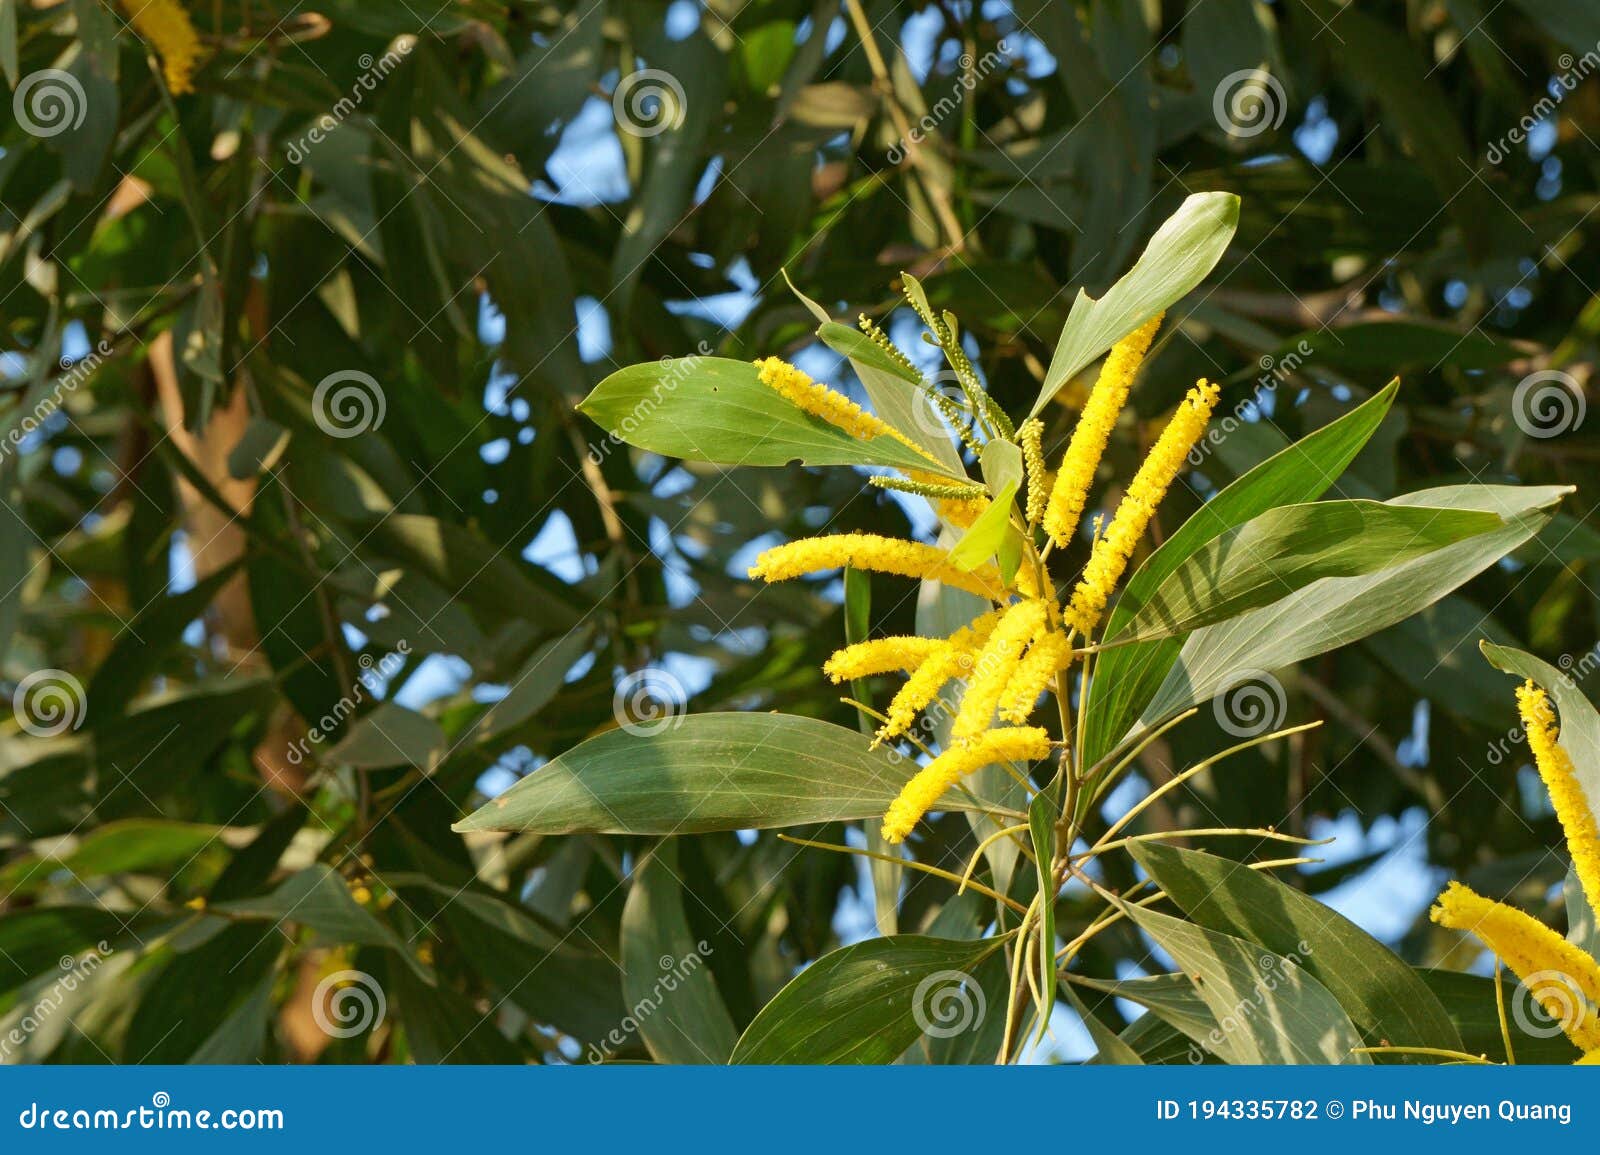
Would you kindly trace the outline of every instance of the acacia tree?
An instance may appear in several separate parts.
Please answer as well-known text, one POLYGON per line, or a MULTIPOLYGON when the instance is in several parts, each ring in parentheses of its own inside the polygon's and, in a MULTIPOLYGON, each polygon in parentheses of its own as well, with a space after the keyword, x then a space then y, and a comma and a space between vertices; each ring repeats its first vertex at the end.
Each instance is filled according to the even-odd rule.
MULTIPOLYGON (((1596 443, 1582 412, 1598 317, 1586 220, 1594 192, 1593 17, 1520 0, 1496 10, 1240 0, 1095 5, 451 3, 430 14, 399 3, 0 2, 0 62, 13 98, 0 129, 0 289, 6 433, 0 439, 0 652, 15 711, 0 744, 0 1014, 28 1028, 6 1059, 432 1061, 723 1056, 797 971, 864 929, 977 933, 975 895, 880 861, 865 882, 845 857, 698 821, 634 834, 452 833, 452 823, 603 730, 668 750, 700 714, 772 710, 853 735, 863 722, 821 669, 843 643, 920 632, 903 578, 762 587, 745 577, 752 546, 831 532, 932 539, 926 497, 867 484, 857 451, 765 463, 650 444, 602 408, 628 366, 696 354, 752 393, 750 361, 775 355, 878 396, 923 375, 949 403, 966 398, 958 355, 1006 420, 1035 415, 1054 470, 1110 345, 1145 318, 1124 314, 1054 361, 1080 289, 1100 300, 1193 191, 1237 194, 1238 225, 1194 279, 1161 277, 1168 314, 1084 502, 1110 515, 1186 389, 1202 375, 1221 387, 1199 462, 1176 479, 1133 560, 1147 568, 1211 498, 1310 436, 1361 427, 1367 440, 1323 499, 1360 502, 1462 485, 1549 489, 1582 480, 1596 443), (910 360, 857 336, 864 311, 910 360), (914 283, 945 352, 920 344, 914 283)), ((1425 807, 1430 860, 1533 910, 1563 876, 1554 817, 1519 800, 1513 702, 1476 642, 1521 643, 1575 676, 1591 669, 1597 605, 1585 583, 1600 544, 1582 491, 1510 556, 1379 631, 1269 670, 1269 724, 1327 723, 1235 754, 1228 775, 1186 777, 1140 814, 1150 829, 1268 828, 1303 838, 1340 813, 1368 826, 1425 807)), ((1210 704, 1141 750, 1126 772, 1155 787, 1237 742, 1210 704)), ((1149 955, 1145 929, 1124 917, 1082 943, 1072 973, 1100 980, 1149 955)), ((1012 938, 1071 942, 1107 913, 1103 896, 1070 886, 1012 938)), ((962 870, 983 837, 954 809, 913 835, 915 861, 962 870)), ((1277 877, 1301 898, 1362 875, 1360 859, 1277 877)), ((707 383, 648 370, 657 418, 707 383)), ((836 845, 891 801, 792 834, 836 845)), ((1468 1050, 1500 1047, 1493 1031, 1441 995, 1468 1050)), ((1069 589, 1092 544, 1070 534, 1048 562, 1069 589)), ((1131 858, 1109 855, 1099 885, 1120 893, 1137 881, 1131 858)), ((1145 1057, 1183 1057, 1184 1043, 1149 1019, 1145 1057)), ((1417 963, 1454 942, 1420 928, 1401 947, 1417 963)), ((923 485, 988 484, 976 460, 923 485)), ((1560 1038, 1517 1046, 1518 1057, 1568 1058, 1560 1038)), ((989 1057, 966 1031, 935 1057, 989 1057)), ((1027 909, 1033 898, 986 873, 977 881, 1027 909)), ((1091 997, 1093 1023, 1122 1028, 1114 1003, 1091 997)), ((1022 959, 1009 943, 962 972, 1022 959)), ((1009 972, 986 1029, 1005 1030, 1009 972)), ((1480 1013, 1484 988, 1461 980, 1461 1005, 1480 1013)))

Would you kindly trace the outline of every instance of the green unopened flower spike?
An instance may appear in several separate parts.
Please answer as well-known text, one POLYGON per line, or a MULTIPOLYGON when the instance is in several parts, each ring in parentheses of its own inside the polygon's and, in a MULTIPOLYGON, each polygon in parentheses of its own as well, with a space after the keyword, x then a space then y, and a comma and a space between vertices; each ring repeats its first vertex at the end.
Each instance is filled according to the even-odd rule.
POLYGON ((909 373, 914 374, 919 380, 922 376, 920 371, 903 352, 899 350, 887 336, 879 325, 863 313, 858 316, 858 325, 862 332, 899 365, 909 373))
POLYGON ((949 483, 927 482, 884 475, 874 475, 869 478, 869 483, 878 487, 910 493, 934 500, 953 500, 960 501, 980 499, 987 496, 987 490, 979 483, 949 483))

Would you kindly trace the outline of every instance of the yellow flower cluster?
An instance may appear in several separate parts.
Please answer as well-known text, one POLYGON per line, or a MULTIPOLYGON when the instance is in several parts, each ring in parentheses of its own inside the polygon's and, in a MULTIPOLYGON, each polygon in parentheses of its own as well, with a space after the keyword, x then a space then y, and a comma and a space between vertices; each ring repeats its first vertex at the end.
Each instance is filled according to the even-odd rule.
POLYGON ((1578 947, 1524 912, 1483 897, 1458 882, 1452 882, 1431 911, 1432 920, 1441 925, 1474 934, 1528 986, 1531 994, 1577 1046, 1589 1053, 1600 1048, 1600 1020, 1595 1011, 1600 1002, 1600 964, 1578 947))
POLYGON ((876 416, 867 412, 843 395, 814 381, 802 371, 778 358, 770 357, 756 362, 759 380, 798 408, 859 439, 870 440, 886 435, 922 456, 932 458, 927 452, 893 427, 876 416))
MULTIPOLYGON (((1600 961, 1531 916, 1511 906, 1482 897, 1458 882, 1451 882, 1430 913, 1434 923, 1474 934, 1527 985, 1532 995, 1585 1055, 1581 1063, 1600 1063, 1600 961)), ((1559 745, 1554 711, 1544 690, 1529 680, 1517 689, 1517 697, 1527 739, 1564 829, 1581 886, 1592 905, 1596 901, 1600 847, 1594 815, 1586 800, 1568 753, 1559 745)))
POLYGON ((881 834, 890 843, 901 843, 923 815, 935 805, 947 790, 967 774, 989 764, 1002 761, 1030 761, 1045 758, 1050 750, 1049 735, 1044 729, 1035 727, 1011 727, 989 731, 973 741, 953 746, 926 764, 907 784, 885 814, 881 834))
POLYGON ((1039 696, 1056 675, 1070 666, 1075 654, 1067 635, 1057 631, 1051 631, 1032 643, 1026 655, 1018 665, 999 702, 999 715, 1005 721, 1023 725, 1032 713, 1039 696))
POLYGON ((1586 797, 1569 754, 1559 743, 1554 711, 1545 692, 1530 680, 1517 689, 1517 700, 1527 740, 1564 832, 1580 884, 1591 905, 1600 910, 1600 830, 1591 800, 1586 797))
POLYGON ((916 715, 930 703, 948 682, 960 676, 974 664, 974 652, 983 645, 1006 611, 994 610, 978 618, 938 644, 936 649, 916 669, 890 703, 884 724, 876 736, 874 746, 905 733, 915 721, 916 715))
POLYGON ((1057 475, 1043 516, 1044 529, 1058 546, 1067 546, 1077 529, 1086 504, 1088 492, 1117 419, 1125 403, 1133 381, 1161 323, 1163 314, 1158 314, 1115 344, 1105 359, 1095 385, 1080 414, 1057 475))
POLYGON ((1100 620, 1110 596, 1161 501, 1192 448, 1204 432, 1219 394, 1219 387, 1202 380, 1191 389, 1138 470, 1105 533, 1096 540, 1089 561, 1073 594, 1066 618, 1085 636, 1091 633, 1100 620))
POLYGON ((1027 481, 1026 517, 1029 527, 1039 524, 1044 512, 1049 494, 1049 483, 1042 445, 1043 422, 1036 417, 1025 422, 1018 430, 1019 439, 1024 458, 1027 481))
POLYGON ((958 742, 975 739, 989 729, 996 710, 1022 659, 1023 652, 1033 638, 1043 633, 1047 623, 1045 602, 1029 598, 1008 607, 985 643, 968 678, 960 709, 951 731, 952 738, 958 742))
POLYGON ((896 671, 911 672, 923 665, 934 653, 948 644, 942 639, 913 636, 893 636, 854 644, 835 652, 823 667, 824 673, 835 683, 896 671))
POLYGON ((199 36, 187 12, 178 0, 119 0, 134 29, 153 47, 160 59, 168 87, 175 96, 193 92, 192 77, 202 52, 199 36))

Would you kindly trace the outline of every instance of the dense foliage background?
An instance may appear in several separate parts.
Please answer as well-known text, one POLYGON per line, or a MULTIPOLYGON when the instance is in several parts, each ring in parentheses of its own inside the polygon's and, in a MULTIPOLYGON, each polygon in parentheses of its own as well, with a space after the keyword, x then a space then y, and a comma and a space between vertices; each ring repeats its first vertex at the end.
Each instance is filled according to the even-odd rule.
MULTIPOLYGON (((739 1027, 803 963, 878 926, 922 927, 949 889, 912 879, 896 911, 852 860, 754 835, 677 838, 667 899, 629 874, 645 839, 457 836, 452 821, 598 728, 669 725, 684 710, 775 708, 856 724, 817 668, 844 635, 837 585, 757 588, 743 577, 753 545, 814 531, 927 529, 926 513, 839 470, 728 470, 660 461, 609 440, 573 404, 617 366, 689 352, 791 356, 820 378, 844 379, 782 275, 847 321, 864 310, 915 349, 896 274, 911 269, 962 322, 995 396, 1025 412, 1074 294, 1108 285, 1188 192, 1224 188, 1244 198, 1239 235, 1215 276, 1178 308, 1134 402, 1141 419, 1163 415, 1198 374, 1224 382, 1225 432, 1161 515, 1175 524, 1213 488, 1401 376, 1395 412, 1338 492, 1385 495, 1456 480, 1576 483, 1580 491, 1543 537, 1422 616, 1284 676, 1283 716, 1328 726, 1249 753, 1178 798, 1161 820, 1339 833, 1329 861, 1297 879, 1427 962, 1445 945, 1412 921, 1447 871, 1537 906, 1562 875, 1555 822, 1527 775, 1507 682, 1478 657, 1479 636, 1520 643, 1580 677, 1600 663, 1598 421, 1583 412, 1597 347, 1600 13, 1580 0, 1057 2, 467 2, 193 3, 205 53, 192 94, 172 96, 124 7, 99 0, 0 0, 0 64, 14 97, 0 133, 0 652, 15 707, 0 739, 0 1056, 9 1061, 505 1061, 648 1057, 631 1015, 678 962, 655 948, 662 919, 685 919, 739 1027)), ((1228 743, 1205 713, 1143 759, 1150 781, 1228 743)), ((1133 932, 1099 937, 1084 967, 1110 975, 1146 953, 1133 932)), ((934 826, 918 857, 965 859, 972 835, 959 818, 934 826)), ((882 583, 874 624, 910 633, 913 607, 902 583, 882 583)), ((1110 458, 1126 477, 1151 428, 1126 421, 1110 458)), ((1058 441, 1081 390, 1045 414, 1058 441)), ((1084 1053, 1069 1021, 1059 1052, 1084 1053)))

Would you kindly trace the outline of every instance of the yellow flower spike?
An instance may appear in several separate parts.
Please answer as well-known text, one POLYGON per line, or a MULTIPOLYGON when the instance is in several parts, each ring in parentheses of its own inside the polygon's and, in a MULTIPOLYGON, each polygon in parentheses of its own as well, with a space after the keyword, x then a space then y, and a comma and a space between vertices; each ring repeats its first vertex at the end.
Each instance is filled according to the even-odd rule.
POLYGON ((927 763, 906 785, 885 814, 881 834, 890 843, 899 844, 945 792, 965 775, 991 763, 1002 761, 1031 761, 1045 758, 1050 752, 1050 738, 1044 729, 1035 727, 1014 727, 990 730, 977 740, 953 747, 927 763))
POLYGON ((1036 417, 1027 421, 1019 428, 1018 433, 1026 467, 1027 491, 1025 510, 1027 522, 1030 527, 1039 524, 1044 511, 1049 493, 1050 484, 1042 446, 1043 422, 1036 417))
POLYGON ((807 374, 778 358, 770 357, 756 362, 760 381, 802 410, 859 439, 866 440, 887 436, 931 461, 931 454, 876 416, 867 412, 843 395, 832 389, 813 381, 807 374))
POLYGON ((1032 713, 1039 696, 1057 674, 1069 667, 1074 657, 1074 651, 1066 635, 1052 631, 1031 646, 1005 688, 999 704, 999 715, 1005 721, 1020 724, 1025 723, 1032 713))
POLYGON ((1067 611, 1068 620, 1087 637, 1100 620, 1110 596, 1161 501, 1192 448, 1204 432, 1219 394, 1219 387, 1202 380, 1189 391, 1135 475, 1104 535, 1097 539, 1067 611))
POLYGON ((938 648, 917 668, 892 700, 886 712, 886 721, 873 742, 874 747, 906 732, 914 722, 917 714, 933 701, 946 684, 972 667, 974 651, 985 642, 1005 611, 996 609, 979 617, 939 644, 938 648))
POLYGON ((868 676, 898 671, 913 672, 949 643, 942 639, 913 636, 893 636, 858 643, 836 651, 823 666, 824 673, 835 683, 868 676))
POLYGON ((1459 882, 1452 882, 1438 899, 1430 914, 1436 924, 1474 934, 1529 987, 1529 991, 1576 1045, 1586 1051, 1600 1050, 1600 1022, 1595 1009, 1600 1003, 1600 963, 1536 919, 1512 907, 1480 896, 1459 882))
POLYGON ((989 729, 1002 696, 1017 671, 1025 646, 1045 630, 1048 620, 1045 604, 1036 598, 1014 604, 1008 608, 984 645, 969 676, 960 709, 951 731, 952 738, 957 741, 975 739, 989 729))
POLYGON ((121 5, 137 33, 152 46, 160 59, 167 85, 174 96, 193 92, 192 77, 202 52, 199 36, 186 10, 177 0, 120 0, 121 5))
POLYGON ((1600 1065, 1600 1048, 1586 1053, 1583 1057, 1576 1061, 1575 1065, 1600 1065))
POLYGON ((1108 354, 1093 389, 1083 407, 1059 469, 1043 518, 1044 529, 1058 546, 1067 546, 1077 529, 1087 501, 1088 492, 1114 425, 1125 403, 1133 381, 1165 314, 1158 314, 1116 343, 1108 354))
POLYGON ((1591 801, 1585 796, 1570 755, 1558 742, 1559 735, 1554 710, 1545 691, 1529 680, 1517 689, 1517 700, 1527 740, 1564 832, 1579 881, 1591 905, 1600 910, 1600 830, 1591 801))
POLYGON ((1005 588, 995 567, 987 565, 969 573, 949 564, 947 551, 931 545, 870 534, 844 534, 797 540, 762 552, 748 571, 751 578, 777 582, 816 572, 847 566, 858 569, 930 580, 994 600, 1002 600, 1005 588))

